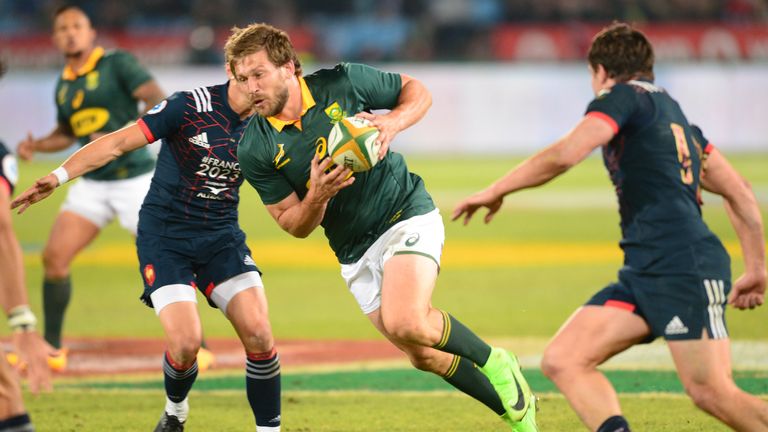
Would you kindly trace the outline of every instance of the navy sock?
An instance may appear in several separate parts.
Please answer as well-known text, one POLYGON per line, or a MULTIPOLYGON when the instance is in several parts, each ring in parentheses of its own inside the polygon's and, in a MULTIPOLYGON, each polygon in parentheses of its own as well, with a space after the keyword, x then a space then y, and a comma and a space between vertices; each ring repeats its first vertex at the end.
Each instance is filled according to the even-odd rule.
POLYGON ((65 313, 71 297, 71 278, 68 276, 62 279, 54 280, 45 279, 43 283, 43 300, 44 324, 44 336, 47 342, 57 349, 61 348, 61 339, 63 324, 65 313))
POLYGON ((604 421, 601 426, 597 430, 597 432, 631 432, 628 423, 624 417, 617 415, 618 416, 613 416, 604 421))
POLYGON ((447 373, 442 377, 451 385, 482 403, 499 415, 502 415, 507 411, 500 398, 486 376, 480 372, 473 362, 454 354, 453 361, 447 373))
POLYGON ((198 373, 198 368, 196 359, 191 366, 185 369, 173 363, 167 351, 164 356, 163 368, 164 372, 164 381, 166 394, 169 400, 175 403, 182 402, 187 396, 194 383, 198 373))
POLYGON ((463 357, 482 367, 487 361, 491 352, 491 347, 460 322, 445 311, 441 311, 443 318, 443 333, 440 341, 433 348, 463 357))
POLYGON ((257 426, 270 427, 278 427, 281 423, 281 381, 279 357, 274 348, 268 352, 255 354, 251 353, 247 354, 246 371, 246 384, 248 400, 255 417, 257 426))
POLYGON ((0 420, 0 432, 8 431, 19 432, 34 432, 34 428, 31 422, 31 420, 28 414, 24 413, 16 416, 0 420))

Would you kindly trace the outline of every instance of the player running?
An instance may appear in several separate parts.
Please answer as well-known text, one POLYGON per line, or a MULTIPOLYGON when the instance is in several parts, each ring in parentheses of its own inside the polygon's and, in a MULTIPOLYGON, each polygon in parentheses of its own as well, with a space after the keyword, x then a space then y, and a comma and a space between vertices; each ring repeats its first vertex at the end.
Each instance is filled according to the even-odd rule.
POLYGON ((430 301, 438 272, 444 237, 443 222, 420 177, 409 172, 403 157, 387 149, 396 134, 420 120, 431 104, 431 95, 418 80, 396 73, 387 73, 360 64, 343 64, 303 77, 300 63, 286 33, 266 24, 251 24, 227 45, 226 52, 236 79, 248 88, 259 116, 252 119, 237 150, 242 171, 279 225, 293 236, 305 237, 321 225, 342 267, 342 275, 363 312, 383 335, 408 355, 414 367, 437 374, 457 388, 487 405, 517 430, 535 430, 535 401, 515 359, 502 349, 490 347, 454 317, 431 306, 430 301), (352 175, 345 167, 333 167, 327 155, 327 137, 335 122, 355 113, 372 121, 380 131, 381 161, 369 172, 352 175), (371 109, 390 109, 386 115, 370 115, 371 109))
MULTIPOLYGON (((176 93, 153 108, 136 123, 94 141, 74 154, 51 174, 39 180, 12 203, 22 212, 30 205, 43 199, 68 180, 94 170, 127 153, 137 150, 158 139, 163 139, 154 176, 140 212, 137 241, 140 269, 144 282, 142 301, 156 310, 165 332, 168 346, 163 362, 167 400, 165 410, 155 431, 181 431, 188 415, 188 394, 199 371, 196 359, 202 337, 200 320, 196 305, 196 290, 201 290, 211 305, 217 307, 229 319, 241 340, 247 355, 246 374, 247 394, 259 432, 276 432, 280 430, 280 367, 268 317, 267 301, 260 274, 245 243, 245 235, 238 225, 239 188, 243 182, 237 156, 237 144, 252 112, 253 104, 245 84, 232 78, 227 67, 229 81, 223 84, 176 93)), ((234 32, 231 38, 236 39, 240 32, 234 32)))
POLYGON ((480 207, 489 208, 484 222, 490 222, 508 193, 544 184, 581 161, 596 148, 602 148, 605 165, 616 188, 620 208, 624 262, 617 281, 597 293, 566 322, 545 350, 541 366, 545 375, 552 379, 588 428, 600 432, 627 432, 630 427, 622 414, 616 392, 596 366, 634 345, 665 337, 682 383, 696 405, 732 428, 741 431, 768 431, 768 404, 740 390, 732 379, 729 341, 725 321, 726 301, 740 310, 762 305, 766 286, 766 274, 763 225, 757 201, 748 184, 695 126, 690 125, 676 101, 653 82, 654 50, 642 33, 625 24, 616 23, 596 34, 588 55, 592 87, 596 97, 589 105, 585 116, 570 133, 530 158, 484 190, 459 203, 453 213, 454 220, 463 216, 465 225, 480 207), (745 263, 745 273, 731 287, 730 258, 719 240, 703 222, 700 206, 700 187, 722 196, 741 245, 745 263))

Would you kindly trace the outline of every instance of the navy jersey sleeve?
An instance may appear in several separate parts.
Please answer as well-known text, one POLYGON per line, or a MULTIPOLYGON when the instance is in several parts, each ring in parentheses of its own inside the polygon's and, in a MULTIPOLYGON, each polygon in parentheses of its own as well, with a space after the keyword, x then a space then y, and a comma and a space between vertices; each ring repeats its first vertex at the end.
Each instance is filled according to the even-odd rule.
POLYGON ((616 84, 610 89, 603 90, 588 106, 586 111, 586 115, 593 115, 601 118, 607 121, 613 128, 615 133, 628 123, 638 107, 638 103, 637 94, 631 86, 624 84, 616 84))
POLYGON ((2 142, 0 142, 0 190, 5 189, 10 197, 13 194, 14 188, 18 179, 18 169, 16 160, 13 154, 9 152, 2 142))
POLYGON ((691 131, 694 143, 697 148, 703 155, 705 157, 711 153, 715 146, 704 136, 702 131, 697 125, 691 124, 691 131))
POLYGON ((349 80, 358 96, 363 101, 365 105, 373 109, 391 109, 396 106, 402 86, 401 74, 396 73, 384 72, 375 68, 366 65, 346 63, 342 65, 346 72, 349 80))
POLYGON ((187 105, 188 99, 186 92, 177 92, 172 95, 151 109, 137 121, 146 138, 151 142, 171 136, 179 131, 183 123, 187 113, 188 107, 187 105))
POLYGON ((141 85, 151 80, 153 78, 149 73, 138 61, 132 54, 124 51, 117 51, 113 53, 114 61, 117 65, 116 70, 119 76, 120 81, 131 94, 141 85))

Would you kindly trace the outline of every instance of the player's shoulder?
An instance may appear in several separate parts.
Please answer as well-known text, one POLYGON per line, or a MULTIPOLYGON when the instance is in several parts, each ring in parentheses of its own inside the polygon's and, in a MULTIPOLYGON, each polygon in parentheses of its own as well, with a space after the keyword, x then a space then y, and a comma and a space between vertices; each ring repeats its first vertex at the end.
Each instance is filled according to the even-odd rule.
POLYGON ((213 85, 211 86, 201 86, 186 90, 178 93, 182 94, 194 109, 197 112, 213 112, 213 103, 218 97, 222 97, 222 85, 213 85))
POLYGON ((129 52, 125 50, 121 49, 109 49, 104 51, 102 58, 103 61, 117 62, 122 61, 137 61, 135 56, 129 52))
POLYGON ((304 78, 308 83, 313 82, 327 82, 344 78, 349 75, 349 67, 350 63, 340 63, 330 68, 320 69, 304 76, 304 78))

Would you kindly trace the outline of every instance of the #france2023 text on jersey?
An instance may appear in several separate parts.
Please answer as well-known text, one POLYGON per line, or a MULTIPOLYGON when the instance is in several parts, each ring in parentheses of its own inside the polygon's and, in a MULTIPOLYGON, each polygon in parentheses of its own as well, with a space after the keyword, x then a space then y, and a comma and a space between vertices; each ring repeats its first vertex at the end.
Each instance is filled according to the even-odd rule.
MULTIPOLYGON (((91 135, 95 133, 108 133, 118 130, 138 117, 137 101, 132 94, 141 85, 152 79, 150 75, 131 54, 118 50, 106 52, 100 47, 96 47, 85 65, 76 72, 68 67, 64 69, 56 85, 55 97, 58 123, 70 129, 82 147, 92 140, 91 135)), ((143 148, 126 154, 104 166, 83 176, 93 180, 115 180, 129 178, 150 172, 154 167, 154 159, 147 148, 143 148)))
POLYGON ((229 83, 221 85, 197 88, 186 92, 177 92, 145 114, 138 122, 148 142, 163 138, 155 173, 148 193, 142 206, 138 231, 176 238, 188 238, 221 230, 239 230, 237 207, 239 199, 239 188, 243 182, 237 156, 237 144, 249 119, 243 119, 229 106, 227 95, 229 83))
POLYGON ((683 271, 685 266, 693 264, 680 257, 679 251, 686 255, 693 244, 704 242, 719 250, 723 246, 702 220, 700 204, 700 177, 703 161, 711 148, 698 127, 690 125, 677 102, 662 89, 649 82, 636 80, 618 84, 600 93, 588 106, 586 115, 600 117, 612 125, 616 134, 610 143, 603 147, 603 157, 618 197, 622 234, 621 246, 625 252, 625 266, 639 271, 652 272, 683 271))
MULTIPOLYGON (((365 65, 343 63, 332 69, 320 70, 299 80, 303 105, 301 117, 297 122, 284 122, 275 118, 254 117, 243 135, 238 152, 244 176, 257 191, 265 205, 277 204, 295 191, 301 200, 308 191, 311 161, 316 153, 322 158, 327 157, 327 137, 334 124, 344 118, 365 111, 393 108, 397 103, 401 88, 400 74, 383 72, 365 65)), ((356 262, 379 236, 396 223, 414 216, 427 213, 435 207, 419 176, 409 172, 403 156, 389 150, 386 157, 369 171, 355 174, 355 183, 341 191, 329 201, 322 223, 327 238, 339 261, 343 264, 356 262)))

